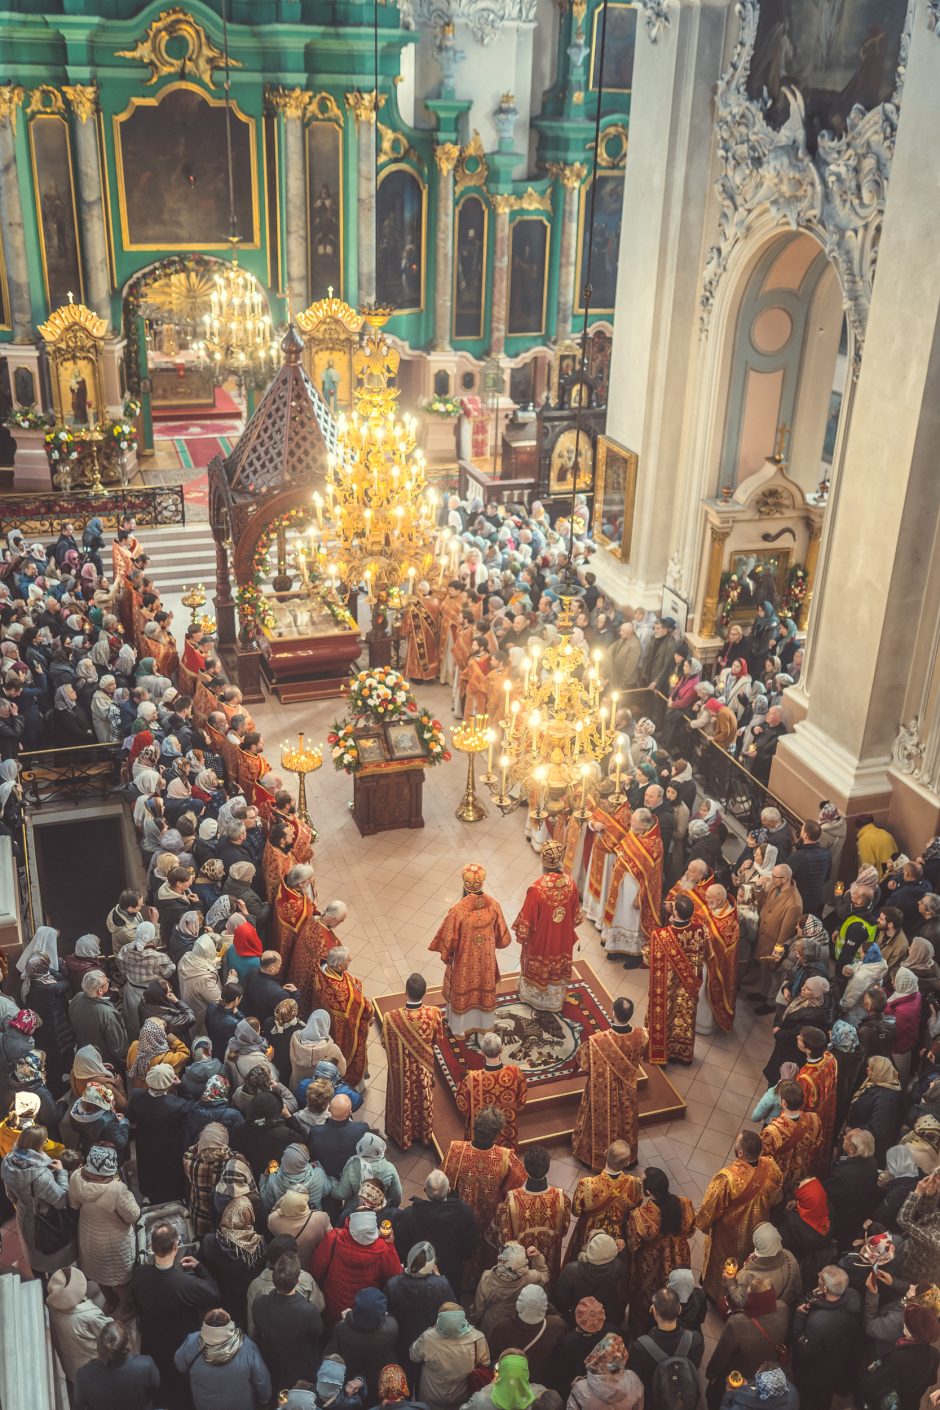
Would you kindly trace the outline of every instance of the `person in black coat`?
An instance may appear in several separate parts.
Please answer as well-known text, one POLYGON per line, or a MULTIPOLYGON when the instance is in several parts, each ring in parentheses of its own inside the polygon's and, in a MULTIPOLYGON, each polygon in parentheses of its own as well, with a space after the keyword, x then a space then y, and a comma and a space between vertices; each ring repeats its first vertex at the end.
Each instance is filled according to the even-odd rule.
POLYGON ((472 1255, 478 1235, 477 1219, 472 1207, 451 1190, 448 1178, 441 1170, 434 1170, 427 1177, 424 1187, 427 1198, 413 1196, 409 1205, 402 1210, 393 1228, 396 1248, 404 1264, 413 1246, 426 1241, 434 1248, 439 1272, 455 1290, 461 1289, 463 1262, 472 1255))
POLYGON ((923 1396, 934 1385, 940 1365, 940 1353, 934 1344, 940 1337, 940 1320, 930 1308, 911 1304, 904 1311, 904 1336, 895 1346, 863 1372, 860 1386, 862 1403, 873 1410, 885 1404, 885 1398, 893 1392, 897 1399, 898 1410, 918 1410, 923 1396))
POLYGON ((899 1144, 887 1150, 885 1164, 885 1177, 880 1186, 881 1199, 873 1214, 874 1221, 885 1228, 898 1229, 898 1214, 909 1194, 913 1193, 921 1177, 921 1172, 908 1146, 899 1144))
POLYGON ((585 1359, 603 1337, 610 1333, 619 1334, 619 1328, 605 1317, 603 1308, 594 1299, 584 1299, 574 1310, 575 1327, 564 1334, 555 1349, 549 1374, 550 1387, 565 1399, 568 1395, 574 1380, 586 1376, 585 1359))
POLYGON ((323 1325, 320 1311, 297 1290, 302 1267, 296 1253, 287 1253, 278 1258, 272 1271, 274 1291, 256 1297, 251 1305, 255 1340, 269 1371, 275 1392, 292 1388, 299 1380, 314 1382, 320 1362, 323 1325))
POLYGON ((76 1377, 73 1410, 125 1410, 132 1405, 135 1410, 154 1410, 154 1406, 163 1402, 159 1398, 160 1377, 156 1364, 149 1355, 130 1355, 130 1335, 121 1321, 110 1321, 98 1335, 96 1357, 79 1368, 76 1377))
POLYGON ((261 1030, 262 1034, 273 1050, 271 1059, 277 1071, 289 1080, 291 1069, 290 1044, 294 1033, 300 1031, 304 1025, 298 1014, 298 1007, 295 997, 288 997, 278 1004, 271 1016, 262 1021, 261 1030))
POLYGON ((230 1041, 238 1025, 246 1016, 240 1005, 243 998, 243 990, 241 984, 234 982, 228 982, 222 986, 221 1002, 210 1002, 207 1007, 206 1018, 206 1031, 211 1040, 213 1057, 219 1061, 224 1062, 230 1041))
POLYGON ((659 823, 662 839, 664 857, 668 857, 676 828, 676 819, 675 812, 671 804, 665 800, 663 787, 658 784, 651 784, 646 790, 644 796, 644 806, 650 810, 659 823))
POLYGON ((878 1167, 874 1157, 875 1142, 871 1132, 851 1127, 844 1135, 842 1145, 844 1155, 834 1163, 829 1174, 823 1181, 830 1208, 832 1236, 840 1252, 850 1248, 854 1239, 862 1237, 864 1221, 869 1220, 878 1201, 878 1167))
POLYGON ((71 1068, 75 1050, 75 1037, 68 1018, 68 1004, 73 992, 68 977, 60 970, 51 970, 49 958, 46 954, 36 954, 27 962, 24 980, 23 1003, 39 1016, 42 1022, 41 1046, 46 1055, 46 1073, 48 1082, 55 1092, 61 1092, 64 1078, 71 1068))
POLYGON ((252 1200, 242 1195, 237 1195, 224 1207, 217 1229, 205 1235, 199 1246, 198 1257, 221 1290, 221 1305, 239 1326, 246 1326, 248 1287, 266 1265, 266 1239, 255 1227, 256 1212, 252 1200))
POLYGON ((809 1298, 795 1309, 791 1333, 794 1364, 794 1380, 799 1390, 801 1410, 829 1410, 834 1392, 848 1393, 854 1384, 857 1359, 861 1346, 860 1322, 862 1301, 858 1292, 848 1286, 848 1278, 844 1270, 828 1264, 821 1270, 819 1286, 809 1298))
POLYGON ((799 890, 805 912, 819 916, 824 904, 824 888, 831 872, 831 852, 820 844, 821 830, 820 824, 814 820, 807 820, 802 825, 799 841, 787 859, 793 874, 793 880, 799 890))
POLYGON ((336 1354, 366 1382, 368 1404, 377 1399, 379 1376, 384 1366, 394 1363, 399 1335, 399 1326, 395 1318, 388 1313, 388 1304, 385 1294, 376 1287, 366 1287, 357 1292, 352 1306, 335 1326, 326 1354, 336 1354))
POLYGON ((889 1057, 893 1048, 895 1033, 895 1019, 885 1016, 887 996, 884 990, 878 985, 864 992, 862 1003, 866 1015, 857 1026, 857 1033, 859 1045, 867 1060, 875 1056, 889 1057))
POLYGON ((157 978, 147 983, 139 1008, 139 1023, 141 1027, 149 1018, 158 1018, 162 1020, 168 1033, 182 1041, 187 1047, 191 1046, 195 1016, 191 1008, 175 994, 167 979, 157 978))
MULTIPOLYGON (((276 1009, 284 1000, 296 997, 297 990, 295 985, 282 985, 277 976, 281 969, 281 957, 277 952, 267 950, 262 953, 259 968, 249 971, 244 980, 244 1002, 242 1006, 246 1015, 263 1021, 272 1017, 276 1009)), ((279 1072, 290 1072, 289 1062, 286 1068, 277 1067, 279 1072)))
POLYGON ((399 1329, 397 1361, 405 1370, 413 1384, 417 1383, 419 1368, 408 1360, 410 1347, 420 1334, 435 1324, 438 1312, 443 1302, 456 1302, 458 1299, 450 1282, 437 1271, 435 1250, 429 1242, 423 1241, 413 1246, 408 1252, 402 1273, 390 1279, 384 1289, 391 1316, 397 1321, 399 1329))
POLYGON ((305 1138, 305 1133, 302 1127, 292 1120, 288 1123, 284 1118, 282 1103, 274 1093, 269 1091, 253 1097, 248 1108, 246 1121, 234 1130, 231 1137, 231 1148, 245 1157, 257 1182, 270 1161, 279 1162, 287 1146, 305 1138))
POLYGON ((888 1149, 899 1141, 903 1116, 904 1096, 897 1073, 889 1057, 875 1057, 869 1059, 867 1066, 867 1079, 850 1104, 847 1117, 849 1126, 863 1128, 871 1132, 875 1143, 875 1159, 879 1170, 884 1168, 888 1149))
POLYGON ((205 1313, 219 1305, 220 1290, 204 1266, 192 1257, 179 1258, 179 1232, 172 1223, 155 1224, 151 1232, 152 1264, 138 1263, 131 1274, 131 1295, 140 1323, 142 1353, 153 1358, 159 1370, 161 1403, 168 1410, 189 1410, 188 1378, 176 1370, 174 1359, 176 1351, 190 1333, 199 1330, 205 1313))
POLYGON ((146 1090, 135 1090, 130 1094, 128 1110, 130 1121, 135 1130, 138 1180, 142 1194, 154 1204, 183 1199, 186 1191, 182 1164, 184 1124, 193 1104, 180 1096, 173 1090, 179 1083, 170 1064, 160 1063, 150 1068, 146 1075, 146 1090))
POLYGON ((355 1154, 358 1142, 370 1129, 368 1122, 351 1120, 352 1107, 348 1097, 339 1094, 330 1101, 329 1114, 325 1122, 312 1128, 306 1137, 312 1160, 317 1160, 331 1178, 338 1180, 348 1159, 355 1154))

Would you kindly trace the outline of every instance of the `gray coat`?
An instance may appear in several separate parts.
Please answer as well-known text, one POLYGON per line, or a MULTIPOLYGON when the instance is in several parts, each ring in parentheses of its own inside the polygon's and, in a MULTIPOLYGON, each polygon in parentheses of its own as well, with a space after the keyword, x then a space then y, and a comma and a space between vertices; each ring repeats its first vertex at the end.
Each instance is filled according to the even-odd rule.
POLYGON ((63 1249, 53 1254, 43 1255, 35 1247, 35 1208, 38 1203, 60 1209, 68 1207, 68 1174, 63 1170, 53 1170, 51 1158, 43 1152, 14 1149, 0 1164, 0 1177, 16 1210, 17 1226, 31 1266, 35 1272, 49 1273, 76 1262, 76 1245, 73 1239, 63 1249))
POLYGON ((210 1364, 203 1358, 200 1334, 195 1332, 188 1336, 176 1353, 175 1364, 178 1370, 188 1376, 195 1410, 253 1410, 270 1399, 272 1392, 271 1378, 257 1345, 246 1335, 238 1351, 231 1361, 223 1364, 210 1364))
POLYGON ((69 1021, 75 1034, 77 1047, 92 1045, 98 1049, 104 1060, 122 1070, 125 1065, 129 1043, 123 1019, 109 998, 91 998, 81 991, 69 1003, 69 1021))

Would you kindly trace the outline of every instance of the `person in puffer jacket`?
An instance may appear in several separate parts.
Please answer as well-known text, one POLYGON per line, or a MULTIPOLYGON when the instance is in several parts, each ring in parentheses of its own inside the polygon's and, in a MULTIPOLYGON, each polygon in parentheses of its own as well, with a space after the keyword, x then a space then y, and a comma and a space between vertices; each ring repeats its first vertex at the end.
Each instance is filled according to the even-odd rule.
POLYGON ((362 1210, 351 1213, 345 1225, 330 1230, 314 1253, 310 1271, 315 1281, 325 1291, 325 1321, 330 1328, 337 1322, 344 1310, 352 1306, 358 1291, 367 1286, 383 1288, 389 1279, 402 1272, 402 1266, 393 1242, 380 1236, 374 1210, 362 1210))

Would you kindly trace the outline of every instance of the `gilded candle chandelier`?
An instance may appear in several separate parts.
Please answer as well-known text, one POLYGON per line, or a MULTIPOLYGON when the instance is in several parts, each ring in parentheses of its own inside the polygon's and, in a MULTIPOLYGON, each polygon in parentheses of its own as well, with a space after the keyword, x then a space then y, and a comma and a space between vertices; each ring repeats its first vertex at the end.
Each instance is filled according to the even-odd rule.
POLYGON ((247 377, 254 373, 273 372, 278 362, 279 352, 263 292, 252 276, 240 268, 237 257, 233 250, 232 259, 216 277, 210 296, 210 311, 204 315, 205 332, 198 349, 213 368, 217 376, 247 377))

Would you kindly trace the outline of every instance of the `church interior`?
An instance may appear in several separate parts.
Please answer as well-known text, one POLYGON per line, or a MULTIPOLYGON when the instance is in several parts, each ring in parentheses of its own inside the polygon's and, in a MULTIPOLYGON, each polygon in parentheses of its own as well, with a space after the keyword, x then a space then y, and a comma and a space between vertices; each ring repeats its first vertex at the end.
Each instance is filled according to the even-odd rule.
POLYGON ((940 0, 192 0, 1 0, 0 26, 0 1402, 6 1410, 328 1410, 844 1410, 924 1410, 940 1404, 940 265, 937 257, 940 0))

